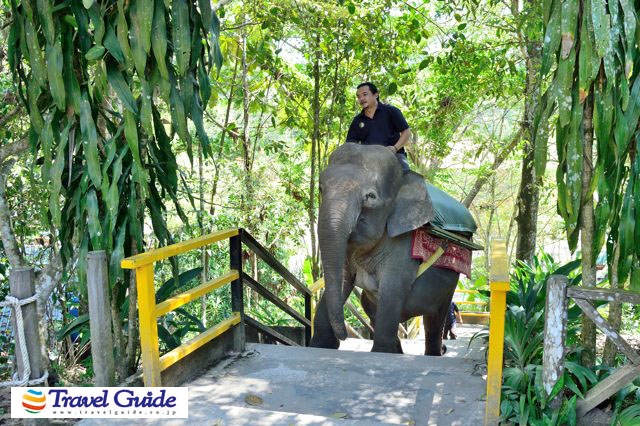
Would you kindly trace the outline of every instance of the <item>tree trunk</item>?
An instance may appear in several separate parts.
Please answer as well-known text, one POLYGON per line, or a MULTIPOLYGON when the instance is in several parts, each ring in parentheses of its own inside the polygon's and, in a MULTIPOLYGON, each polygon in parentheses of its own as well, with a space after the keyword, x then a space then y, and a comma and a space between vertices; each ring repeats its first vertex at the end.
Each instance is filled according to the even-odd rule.
MULTIPOLYGON (((199 201, 198 221, 200 230, 200 235, 204 235, 209 232, 205 228, 204 221, 205 210, 204 197, 204 156, 202 144, 198 144, 198 175, 199 201)), ((208 257, 207 246, 201 247, 201 263, 202 267, 201 278, 201 283, 204 284, 208 279, 208 257)), ((200 298, 201 307, 201 322, 206 327, 207 320, 206 311, 208 297, 207 293, 200 298)))
MULTIPOLYGON (((583 118, 584 136, 582 181, 582 196, 580 230, 582 261, 582 284, 586 287, 594 287, 596 283, 596 277, 595 260, 593 256, 594 216, 593 196, 589 190, 593 174, 593 99, 593 86, 584 106, 584 114, 583 118)), ((582 333, 581 340, 584 350, 582 354, 582 364, 586 366, 595 366, 596 331, 595 324, 584 314, 582 320, 582 333)))
MULTIPOLYGON (((219 144, 216 158, 219 160, 221 158, 224 147, 225 138, 227 134, 227 127, 229 123, 231 108, 233 101, 233 96, 235 88, 239 64, 240 62, 237 56, 238 52, 236 49, 236 58, 233 76, 230 87, 227 102, 227 106, 219 144)), ((213 217, 215 213, 214 199, 217 192, 218 182, 219 184, 220 168, 215 160, 214 165, 215 171, 210 199, 210 209, 209 214, 213 217)))
POLYGON ((253 194, 252 173, 250 138, 249 133, 250 113, 249 109, 250 105, 250 94, 248 80, 247 43, 247 35, 243 32, 242 39, 242 76, 243 98, 243 130, 241 139, 244 171, 244 193, 242 197, 241 208, 241 212, 245 215, 244 222, 247 229, 253 231, 252 215, 249 213, 253 210, 252 205, 254 198, 253 194))
POLYGON ((19 249, 12 226, 10 207, 7 202, 5 191, 6 179, 15 161, 16 160, 9 160, 0 165, 0 232, 4 250, 10 264, 13 268, 22 267, 26 267, 27 265, 19 249))
MULTIPOLYGON (((611 262, 610 279, 610 285, 613 290, 624 288, 624 283, 620 283, 618 279, 618 265, 620 254, 620 247, 618 243, 615 243, 613 261, 611 262)), ((619 332, 621 327, 622 309, 622 302, 609 302, 609 310, 608 321, 612 328, 617 332, 619 332)), ((607 338, 604 348, 603 355, 603 364, 611 367, 615 366, 615 357, 618 352, 618 350, 613 341, 607 338)))
POLYGON ((525 92, 525 106, 522 127, 522 136, 524 140, 521 180, 516 204, 518 209, 516 220, 518 227, 516 249, 516 259, 532 264, 535 254, 537 230, 537 224, 539 201, 539 190, 542 180, 542 176, 536 176, 535 161, 535 153, 536 141, 533 129, 533 123, 538 101, 540 89, 539 75, 540 65, 540 43, 525 43, 523 50, 527 70, 525 92))
MULTIPOLYGON (((134 373, 137 369, 137 358, 139 343, 139 339, 138 332, 139 328, 138 324, 137 305, 137 296, 136 273, 132 271, 129 282, 129 300, 128 323, 128 339, 127 343, 126 356, 127 375, 134 373)), ((136 242, 132 242, 132 255, 137 254, 136 242)))
POLYGON ((320 139, 320 72, 319 61, 321 53, 319 47, 320 41, 319 34, 316 38, 316 43, 315 57, 313 67, 314 88, 313 101, 313 126, 311 156, 311 167, 309 193, 309 206, 308 210, 310 237, 311 237, 311 258, 312 264, 311 269, 312 277, 314 282, 319 279, 319 270, 318 251, 316 237, 316 219, 315 215, 316 181, 317 149, 320 139))

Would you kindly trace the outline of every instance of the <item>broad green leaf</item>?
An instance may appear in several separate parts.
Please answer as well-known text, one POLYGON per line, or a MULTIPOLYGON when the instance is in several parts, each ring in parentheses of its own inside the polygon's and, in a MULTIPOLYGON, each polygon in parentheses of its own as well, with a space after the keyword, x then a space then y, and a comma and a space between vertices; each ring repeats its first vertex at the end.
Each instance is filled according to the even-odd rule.
POLYGON ((390 96, 394 94, 397 90, 398 87, 396 82, 393 82, 388 86, 387 93, 390 96))
POLYGON ((125 64, 124 55, 112 26, 108 25, 105 36, 104 41, 104 46, 114 59, 115 59, 120 63, 125 64))

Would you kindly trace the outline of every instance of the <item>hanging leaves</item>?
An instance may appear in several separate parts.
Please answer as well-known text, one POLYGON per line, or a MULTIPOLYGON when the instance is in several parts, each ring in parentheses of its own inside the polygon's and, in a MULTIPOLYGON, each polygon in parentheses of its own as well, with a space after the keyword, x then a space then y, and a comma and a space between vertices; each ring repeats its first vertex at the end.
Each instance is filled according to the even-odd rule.
POLYGON ((220 68, 222 61, 219 39, 219 21, 209 2, 200 0, 174 2, 138 0, 111 0, 72 2, 55 2, 51 0, 10 1, 12 14, 8 60, 19 91, 25 99, 30 116, 33 149, 42 152, 44 159, 42 178, 50 192, 48 207, 52 223, 59 227, 63 258, 66 263, 75 251, 78 256, 80 278, 84 280, 86 251, 97 249, 108 249, 114 279, 121 274, 114 270, 120 259, 132 253, 131 241, 135 242, 139 251, 143 249, 142 221, 145 205, 162 244, 170 240, 164 217, 164 197, 168 195, 177 205, 178 184, 176 159, 162 121, 171 123, 171 135, 177 134, 192 152, 192 140, 188 130, 188 119, 194 122, 199 141, 205 145, 205 153, 211 153, 203 122, 203 108, 211 94, 209 77, 213 67, 220 68), (193 90, 196 81, 200 89, 193 90))
POLYGON ((559 0, 547 0, 544 7, 545 37, 542 58, 542 73, 546 74, 555 68, 552 82, 537 111, 536 127, 543 127, 550 116, 549 101, 558 107, 557 135, 556 140, 559 164, 557 173, 558 195, 558 212, 564 217, 570 248, 576 249, 580 219, 580 208, 585 198, 596 195, 595 211, 594 260, 607 239, 608 259, 613 259, 614 242, 620 245, 620 260, 618 266, 619 281, 623 282, 631 275, 631 286, 640 290, 640 273, 634 270, 640 263, 638 244, 640 237, 640 227, 637 222, 640 194, 638 148, 638 122, 640 115, 640 79, 635 65, 640 59, 637 43, 638 13, 637 4, 628 0, 617 0, 606 2, 594 0, 567 1, 559 0), (582 147, 584 143, 583 112, 585 102, 592 91, 594 106, 593 122, 597 157, 589 193, 581 193, 582 147), (583 18, 578 22, 578 10, 583 18))

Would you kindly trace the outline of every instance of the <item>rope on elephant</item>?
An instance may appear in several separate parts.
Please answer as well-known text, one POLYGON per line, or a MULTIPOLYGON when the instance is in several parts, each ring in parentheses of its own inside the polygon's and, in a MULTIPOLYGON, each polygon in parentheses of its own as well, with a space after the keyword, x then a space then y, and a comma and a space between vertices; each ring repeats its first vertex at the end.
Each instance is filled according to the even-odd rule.
POLYGON ((7 295, 4 302, 0 302, 0 307, 10 306, 15 314, 16 333, 17 332, 16 340, 21 352, 24 369, 24 373, 22 378, 18 378, 18 373, 15 373, 11 381, 0 382, 0 387, 21 386, 32 386, 45 383, 48 377, 48 372, 45 368, 44 374, 39 378, 29 380, 31 372, 29 357, 24 331, 24 325, 21 307, 30 303, 37 302, 38 298, 37 293, 32 296, 25 299, 17 299, 15 296, 7 295))

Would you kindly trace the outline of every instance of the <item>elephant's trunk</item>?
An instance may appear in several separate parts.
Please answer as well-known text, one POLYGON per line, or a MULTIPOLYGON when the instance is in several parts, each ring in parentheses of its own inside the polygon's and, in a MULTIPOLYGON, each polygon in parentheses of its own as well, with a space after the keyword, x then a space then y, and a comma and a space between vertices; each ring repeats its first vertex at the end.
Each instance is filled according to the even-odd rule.
POLYGON ((343 307, 344 301, 343 289, 344 271, 347 254, 348 239, 357 222, 358 216, 358 200, 354 197, 346 197, 354 199, 329 199, 325 197, 320 207, 318 225, 318 234, 325 279, 325 289, 329 321, 337 338, 341 340, 346 339, 347 335, 344 319, 343 307))

